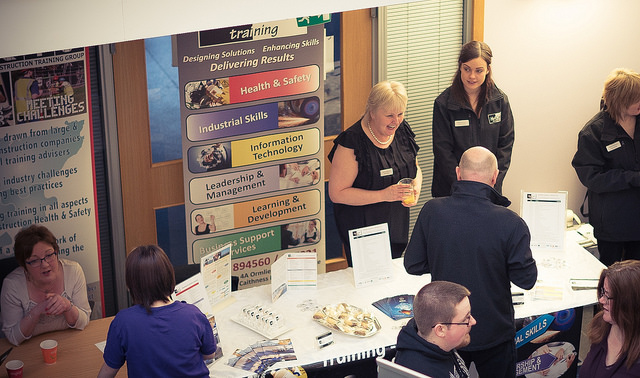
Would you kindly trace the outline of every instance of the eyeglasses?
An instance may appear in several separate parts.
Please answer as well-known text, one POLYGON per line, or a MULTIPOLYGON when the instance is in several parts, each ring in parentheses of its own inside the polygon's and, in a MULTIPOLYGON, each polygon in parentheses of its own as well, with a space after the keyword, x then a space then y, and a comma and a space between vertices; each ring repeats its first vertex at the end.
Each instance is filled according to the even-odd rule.
POLYGON ((433 328, 439 324, 444 325, 464 325, 468 327, 470 323, 471 322, 441 322, 443 323, 438 323, 431 327, 433 328))
POLYGON ((604 297, 607 302, 615 298, 611 297, 610 297, 606 294, 604 286, 600 288, 599 294, 599 298, 600 298, 604 297))
POLYGON ((470 324, 473 318, 472 317, 469 313, 464 319, 467 322, 439 322, 432 326, 431 328, 435 328, 438 324, 445 325, 463 325, 469 327, 470 324))
POLYGON ((54 260, 58 253, 56 251, 52 251, 54 252, 47 254, 42 258, 36 258, 32 260, 26 262, 30 267, 36 268, 41 266, 43 261, 47 261, 45 262, 50 263, 54 260))
POLYGON ((444 325, 463 325, 468 327, 470 323, 470 320, 466 322, 441 322, 437 323, 430 328, 433 328, 439 324, 444 325))

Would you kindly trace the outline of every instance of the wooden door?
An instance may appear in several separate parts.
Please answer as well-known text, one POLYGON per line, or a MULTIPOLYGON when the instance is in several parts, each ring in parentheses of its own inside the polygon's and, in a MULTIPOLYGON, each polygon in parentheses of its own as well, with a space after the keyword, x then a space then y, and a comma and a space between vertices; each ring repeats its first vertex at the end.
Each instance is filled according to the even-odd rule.
POLYGON ((182 160, 177 160, 152 164, 147 92, 144 40, 138 40, 116 44, 113 56, 114 82, 118 130, 118 134, 126 250, 128 251, 141 244, 157 244, 155 209, 178 205, 184 202, 184 192, 182 182, 182 160))

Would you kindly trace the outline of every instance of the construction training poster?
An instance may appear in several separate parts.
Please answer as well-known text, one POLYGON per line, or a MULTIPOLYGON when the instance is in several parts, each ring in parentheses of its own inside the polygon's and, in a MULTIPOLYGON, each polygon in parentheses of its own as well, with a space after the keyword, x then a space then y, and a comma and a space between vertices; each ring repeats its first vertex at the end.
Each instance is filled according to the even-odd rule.
POLYGON ((35 224, 45 225, 56 237, 60 251, 59 257, 76 261, 82 266, 88 286, 89 300, 95 303, 92 317, 102 317, 102 297, 99 243, 97 225, 95 182, 89 85, 88 49, 81 48, 72 50, 51 52, 0 59, 0 237, 1 259, 13 258, 14 237, 23 228, 35 224))

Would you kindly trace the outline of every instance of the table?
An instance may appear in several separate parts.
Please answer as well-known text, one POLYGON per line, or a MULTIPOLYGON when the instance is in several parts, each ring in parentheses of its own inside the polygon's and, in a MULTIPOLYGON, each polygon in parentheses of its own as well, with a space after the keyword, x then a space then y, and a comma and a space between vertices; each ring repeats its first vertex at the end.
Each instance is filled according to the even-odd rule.
MULTIPOLYGON (((423 286, 431 281, 430 275, 412 276, 405 272, 402 259, 394 259, 394 278, 388 283, 356 289, 351 268, 319 275, 317 289, 303 292, 289 292, 275 303, 271 303, 269 285, 232 292, 234 302, 215 314, 224 356, 209 367, 212 376, 225 378, 252 376, 250 372, 225 365, 235 349, 241 349, 265 338, 257 333, 234 322, 231 318, 239 315, 244 306, 255 304, 267 305, 284 316, 293 329, 278 337, 280 339, 291 339, 298 359, 294 361, 280 362, 273 368, 293 366, 328 368, 342 364, 383 355, 386 349, 395 347, 397 335, 406 320, 394 321, 375 308, 372 303, 382 298, 400 294, 415 294, 423 286), (382 329, 372 337, 360 338, 334 332, 334 345, 321 349, 317 349, 315 337, 328 330, 312 320, 313 311, 304 308, 309 302, 321 306, 343 302, 369 310, 379 319, 382 329)), ((596 289, 573 291, 569 282, 569 278, 598 278, 604 266, 596 258, 577 243, 579 236, 573 232, 567 232, 566 247, 562 251, 532 250, 539 270, 538 284, 532 290, 524 291, 524 305, 515 306, 515 318, 520 319, 593 304, 597 301, 596 289), (557 287, 562 290, 562 300, 540 300, 535 297, 535 289, 540 285, 557 287)), ((513 291, 523 291, 513 286, 513 291)))
MULTIPOLYGON (((560 251, 536 249, 531 249, 538 268, 538 279, 535 287, 531 290, 525 292, 525 303, 515 307, 515 315, 516 319, 549 313, 566 309, 585 306, 597 303, 598 297, 595 289, 591 290, 572 290, 569 279, 598 279, 602 270, 606 267, 592 254, 578 244, 578 240, 584 239, 574 231, 567 231, 564 250, 560 251), (562 300, 534 300, 535 289, 541 286, 554 286, 562 289, 562 300)), ((513 291, 523 291, 512 287, 513 291)))
MULTIPOLYGON (((309 366, 319 368, 330 368, 383 355, 385 351, 395 346, 397 335, 406 320, 394 321, 371 305, 375 300, 399 294, 414 294, 431 280, 430 275, 416 276, 408 275, 404 269, 402 259, 393 260, 394 278, 387 283, 356 289, 351 268, 319 275, 317 289, 308 291, 290 292, 276 302, 271 304, 270 284, 231 293, 234 302, 215 314, 224 356, 209 366, 211 374, 217 378, 253 376, 250 372, 225 365, 235 349, 244 348, 265 338, 257 333, 233 321, 244 306, 255 304, 269 305, 276 311, 283 315, 292 329, 277 338, 284 339, 291 338, 298 360, 278 363, 273 368, 292 366, 309 366), (320 306, 344 302, 372 311, 383 328, 376 334, 365 339, 334 332, 334 345, 321 349, 317 349, 315 337, 328 330, 312 320, 313 310, 309 307, 310 303, 320 306)), ((7 360, 18 359, 24 361, 24 377, 96 377, 103 362, 102 353, 94 344, 105 341, 112 317, 91 321, 84 331, 71 329, 34 336, 13 349, 7 360), (46 339, 58 340, 58 362, 52 366, 44 364, 39 346, 40 342, 46 339)), ((524 293, 524 304, 515 306, 515 317, 519 319, 592 304, 597 301, 596 290, 571 290, 569 278, 598 278, 604 266, 592 255, 577 244, 578 234, 568 232, 565 250, 561 251, 533 250, 539 271, 539 282, 535 285, 555 286, 562 289, 562 300, 535 300, 535 288, 524 293)), ((0 354, 12 345, 5 339, 0 339, 0 354)), ((118 373, 118 377, 127 377, 125 364, 118 373)), ((6 372, 3 368, 0 376, 5 376, 6 372)), ((513 291, 523 291, 515 287, 513 291)))
MULTIPOLYGON (((113 317, 91 320, 83 331, 72 329, 58 331, 37 335, 17 346, 14 346, 6 361, 18 359, 24 362, 23 377, 96 377, 103 363, 102 352, 95 344, 106 340, 108 329, 113 317), (39 346, 40 342, 47 339, 52 339, 58 342, 58 352, 57 362, 52 365, 45 365, 39 346)), ((4 337, 0 342, 0 354, 12 346, 4 337)), ((117 377, 127 377, 126 364, 118 372, 117 377)), ((6 370, 1 368, 0 376, 6 376, 6 370)))

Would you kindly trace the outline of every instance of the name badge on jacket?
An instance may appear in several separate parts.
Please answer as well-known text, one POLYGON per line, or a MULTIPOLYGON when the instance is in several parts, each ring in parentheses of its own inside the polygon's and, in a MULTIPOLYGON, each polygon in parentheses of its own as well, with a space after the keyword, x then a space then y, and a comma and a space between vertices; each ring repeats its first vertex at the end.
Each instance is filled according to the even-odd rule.
POLYGON ((622 147, 620 140, 615 142, 610 144, 606 146, 607 152, 610 152, 619 148, 622 147))
POLYGON ((501 123, 501 112, 499 112, 497 113, 488 114, 488 120, 489 124, 501 123))
POLYGON ((380 176, 382 177, 389 176, 393 175, 393 168, 386 168, 388 169, 384 169, 380 170, 380 176))
POLYGON ((469 124, 470 124, 468 119, 463 119, 465 120, 455 120, 454 126, 457 127, 462 127, 469 126, 469 124))

